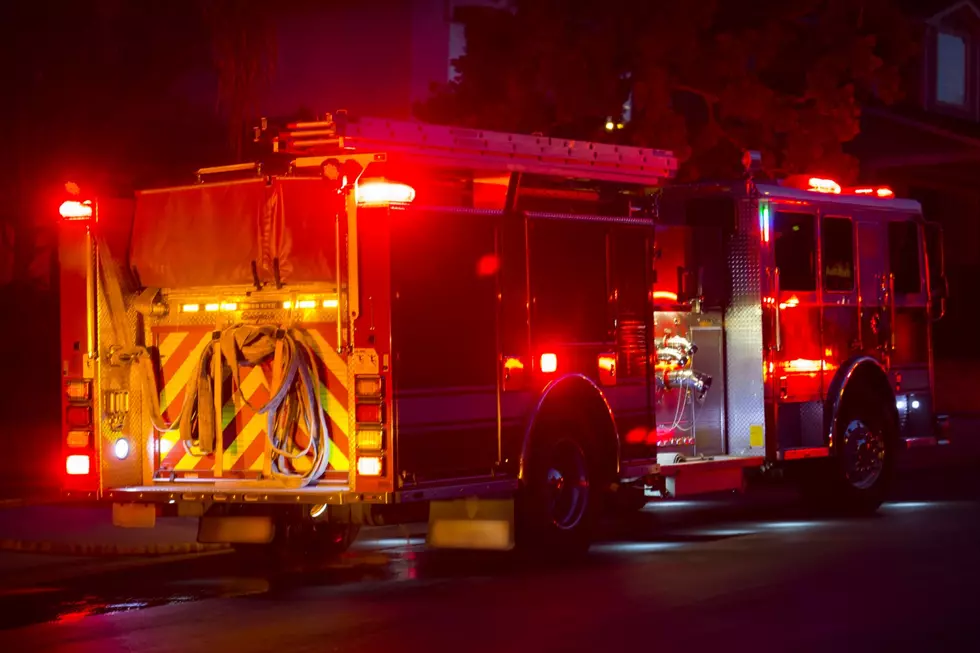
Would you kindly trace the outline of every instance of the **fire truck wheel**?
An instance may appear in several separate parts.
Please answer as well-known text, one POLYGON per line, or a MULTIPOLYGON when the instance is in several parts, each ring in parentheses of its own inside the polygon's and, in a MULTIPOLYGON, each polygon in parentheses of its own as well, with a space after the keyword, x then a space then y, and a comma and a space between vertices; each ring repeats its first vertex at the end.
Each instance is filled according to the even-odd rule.
POLYGON ((809 475, 808 492, 811 498, 816 498, 815 506, 835 513, 860 516, 874 513, 884 500, 892 481, 898 435, 898 427, 893 413, 885 402, 875 393, 856 388, 846 394, 839 413, 834 443, 835 457, 830 461, 829 474, 809 475))
POLYGON ((258 558, 273 562, 289 562, 296 559, 321 560, 339 556, 347 550, 356 538, 361 526, 354 524, 338 524, 323 522, 284 522, 277 524, 276 535, 271 543, 259 545, 253 544, 235 545, 235 551, 250 558, 258 558))
POLYGON ((599 513, 602 499, 599 480, 600 463, 592 442, 577 424, 564 423, 547 428, 532 445, 527 472, 526 482, 518 501, 517 545, 525 551, 545 554, 549 557, 584 554, 588 549, 599 513))

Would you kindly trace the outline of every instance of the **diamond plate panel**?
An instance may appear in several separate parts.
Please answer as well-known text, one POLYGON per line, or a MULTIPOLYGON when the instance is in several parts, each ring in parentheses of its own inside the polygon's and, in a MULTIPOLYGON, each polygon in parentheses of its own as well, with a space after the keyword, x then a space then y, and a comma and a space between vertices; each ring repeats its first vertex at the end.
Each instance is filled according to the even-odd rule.
POLYGON ((760 235, 757 202, 743 199, 739 203, 738 230, 732 237, 729 245, 728 260, 732 283, 730 304, 725 314, 727 379, 726 387, 728 411, 728 454, 738 456, 757 456, 765 454, 764 430, 765 426, 763 372, 764 353, 763 348, 760 253, 760 235))
POLYGON ((824 423, 824 403, 820 401, 801 402, 800 407, 801 429, 801 438, 803 446, 808 447, 820 447, 828 445, 825 434, 824 423))
MULTIPOLYGON (((123 347, 126 343, 117 341, 112 319, 103 275, 100 270, 97 279, 97 335, 98 369, 95 393, 95 405, 100 435, 98 449, 101 471, 101 486, 105 489, 142 484, 151 428, 142 408, 142 388, 134 365, 110 365, 110 356, 115 347, 123 347), (111 419, 109 401, 112 393, 128 393, 128 409, 120 422, 111 419), (129 441, 129 454, 122 461, 115 456, 114 445, 120 437, 129 441)), ((140 321, 132 301, 127 306, 126 324, 131 337, 135 340, 140 321)), ((124 298, 129 294, 123 289, 124 298)))

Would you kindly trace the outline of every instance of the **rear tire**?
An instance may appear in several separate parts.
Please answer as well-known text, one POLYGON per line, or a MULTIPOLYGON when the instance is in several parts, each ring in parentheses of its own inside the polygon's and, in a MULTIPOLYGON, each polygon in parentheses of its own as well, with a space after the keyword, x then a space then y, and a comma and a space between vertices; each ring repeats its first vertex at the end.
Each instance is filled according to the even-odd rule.
POLYGON ((873 514, 884 501, 893 481, 898 440, 898 427, 893 410, 879 395, 862 388, 853 388, 846 393, 838 414, 832 450, 833 456, 826 464, 811 469, 804 476, 804 495, 810 505, 820 511, 841 515, 864 516, 873 514))
POLYGON ((602 504, 601 462, 598 458, 596 448, 578 424, 562 421, 538 433, 532 444, 524 485, 517 499, 517 545, 522 550, 551 557, 576 557, 586 553, 591 543, 602 504))
POLYGON ((359 534, 360 526, 356 524, 330 523, 331 522, 289 521, 282 519, 276 525, 276 531, 273 541, 267 544, 234 544, 235 551, 250 558, 262 559, 269 562, 287 563, 302 559, 318 561, 328 560, 339 556, 347 550, 359 534))

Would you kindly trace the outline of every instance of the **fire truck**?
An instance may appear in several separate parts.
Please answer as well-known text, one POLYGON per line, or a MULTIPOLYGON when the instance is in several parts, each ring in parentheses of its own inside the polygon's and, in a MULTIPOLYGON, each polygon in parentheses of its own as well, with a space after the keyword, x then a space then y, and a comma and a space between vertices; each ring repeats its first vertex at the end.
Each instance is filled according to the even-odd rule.
POLYGON ((356 117, 340 112, 317 121, 261 125, 255 140, 268 151, 262 162, 202 169, 183 186, 143 190, 126 199, 96 197, 75 186, 61 205, 60 243, 65 491, 71 497, 111 502, 117 526, 152 527, 160 513, 198 516, 200 541, 264 548, 296 544, 341 552, 362 526, 426 520, 432 547, 506 549, 525 544, 552 552, 586 550, 600 516, 682 496, 742 490, 749 472, 791 471, 815 501, 838 510, 868 513, 882 502, 901 450, 942 442, 942 425, 933 408, 931 329, 947 301, 940 230, 922 217, 920 206, 883 187, 843 188, 831 180, 806 177, 769 183, 758 179, 758 156, 747 153, 745 176, 723 183, 674 184, 678 160, 668 151, 356 117))

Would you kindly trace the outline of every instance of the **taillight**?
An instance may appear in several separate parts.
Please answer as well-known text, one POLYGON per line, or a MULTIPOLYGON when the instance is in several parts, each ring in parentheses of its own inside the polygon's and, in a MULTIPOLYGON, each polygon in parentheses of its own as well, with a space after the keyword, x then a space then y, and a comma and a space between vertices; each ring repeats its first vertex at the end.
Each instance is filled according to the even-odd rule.
POLYGON ((357 423, 370 424, 381 424, 383 421, 383 405, 379 403, 375 404, 357 403, 355 413, 357 423))
POLYGON ((384 443, 383 430, 379 429, 358 429, 356 436, 356 443, 358 450, 365 451, 379 451, 383 449, 384 443))
POLYGON ((87 475, 91 472, 91 459, 89 455, 73 454, 66 457, 66 471, 68 475, 76 476, 87 475))
POLYGON ((89 406, 80 405, 78 406, 69 406, 66 410, 66 421, 69 428, 76 429, 92 426, 92 408, 89 406))
POLYGON ((66 382, 66 395, 70 402, 88 402, 91 398, 91 381, 82 379, 80 380, 70 380, 66 382))
MULTIPOLYGON (((368 451, 381 453, 384 448, 384 438, 386 418, 384 396, 384 379, 379 375, 357 375, 354 380, 355 445, 358 452, 368 451)), ((357 473, 363 476, 378 476, 382 474, 383 467, 381 454, 374 456, 359 457, 356 465, 357 473)))
POLYGON ((74 449, 85 448, 89 447, 91 436, 90 431, 74 430, 68 432, 66 438, 66 444, 68 448, 74 449))
POLYGON ((382 385, 382 376, 357 376, 355 379, 355 395, 360 398, 370 398, 375 397, 380 398, 383 390, 382 385))
POLYGON ((383 462, 381 456, 360 456, 357 460, 357 471, 360 476, 381 476, 383 469, 383 462))
POLYGON ((93 381, 89 379, 76 378, 65 381, 63 438, 63 450, 67 477, 78 480, 68 482, 65 486, 74 489, 91 489, 94 470, 92 463, 96 448, 94 422, 95 415, 93 381))

